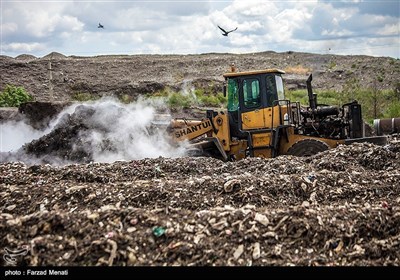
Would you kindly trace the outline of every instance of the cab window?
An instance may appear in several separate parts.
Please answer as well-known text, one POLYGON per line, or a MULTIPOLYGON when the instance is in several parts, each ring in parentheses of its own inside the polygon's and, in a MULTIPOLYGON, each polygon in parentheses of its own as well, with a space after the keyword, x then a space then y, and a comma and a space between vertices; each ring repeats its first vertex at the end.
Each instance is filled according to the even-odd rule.
POLYGON ((266 76, 266 90, 267 102, 267 106, 269 107, 273 106, 273 102, 277 99, 276 96, 275 85, 275 81, 274 76, 270 75, 266 76))
POLYGON ((274 103, 273 102, 277 100, 283 100, 285 99, 284 94, 284 89, 283 84, 282 77, 278 75, 267 75, 266 78, 266 86, 267 106, 270 107, 274 105, 274 103))
POLYGON ((284 94, 284 90, 282 78, 283 77, 279 76, 276 75, 275 77, 277 93, 278 97, 278 100, 284 100, 285 98, 284 94))
POLYGON ((237 81, 233 79, 228 79, 227 86, 227 91, 228 101, 227 108, 228 106, 228 111, 237 111, 238 109, 239 104, 238 85, 237 81))
POLYGON ((257 107, 261 105, 260 90, 259 81, 256 79, 246 79, 244 80, 243 81, 243 88, 244 106, 248 108, 251 107, 257 107))

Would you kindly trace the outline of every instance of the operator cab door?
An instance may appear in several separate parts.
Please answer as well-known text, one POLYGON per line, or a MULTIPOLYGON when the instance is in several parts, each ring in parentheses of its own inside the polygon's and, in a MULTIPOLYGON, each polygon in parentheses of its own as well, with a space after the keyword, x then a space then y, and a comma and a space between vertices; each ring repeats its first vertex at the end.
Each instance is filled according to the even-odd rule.
POLYGON ((265 127, 265 122, 263 108, 263 102, 265 102, 262 97, 262 90, 261 80, 258 74, 257 76, 247 76, 242 78, 239 84, 239 93, 240 114, 242 126, 242 130, 260 129, 265 127))
POLYGON ((273 73, 267 74, 263 77, 263 81, 265 84, 265 90, 266 102, 263 110, 265 126, 267 128, 274 128, 281 124, 282 124, 282 120, 283 116, 280 116, 280 113, 283 114, 287 112, 287 109, 282 110, 276 105, 281 105, 285 104, 280 102, 278 104, 278 100, 285 100, 284 94, 284 90, 283 81, 281 75, 273 73))

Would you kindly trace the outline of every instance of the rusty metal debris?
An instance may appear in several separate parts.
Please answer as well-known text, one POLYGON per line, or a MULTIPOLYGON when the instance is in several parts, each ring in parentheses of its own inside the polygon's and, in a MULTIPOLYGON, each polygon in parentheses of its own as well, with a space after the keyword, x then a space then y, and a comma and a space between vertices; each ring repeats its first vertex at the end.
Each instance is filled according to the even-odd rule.
MULTIPOLYGON (((211 158, 162 158, 106 163, 75 164, 58 167, 47 165, 27 165, 17 162, 0 164, 0 247, 15 251, 29 245, 28 254, 14 257, 20 265, 83 265, 128 266, 145 265, 223 266, 308 265, 400 265, 400 142, 394 142, 384 147, 368 144, 353 144, 326 151, 310 158, 283 156, 272 159, 249 158, 236 162, 225 163, 211 158)), ((1 265, 11 265, 2 258, 1 265)))

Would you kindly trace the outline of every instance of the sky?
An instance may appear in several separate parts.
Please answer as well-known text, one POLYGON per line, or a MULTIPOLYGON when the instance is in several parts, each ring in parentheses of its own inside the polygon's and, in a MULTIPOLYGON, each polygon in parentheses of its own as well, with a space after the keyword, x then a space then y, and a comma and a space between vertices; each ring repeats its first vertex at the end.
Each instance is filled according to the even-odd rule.
POLYGON ((116 54, 190 54, 213 53, 249 53, 267 51, 283 52, 290 51, 326 54, 386 56, 400 58, 400 0, 314 0, 292 1, 288 0, 272 1, 262 0, 176 1, 94 0, 90 1, 78 0, 49 0, 45 1, 23 0, 0 0, 1 19, 0 34, 1 39, 0 54, 13 57, 23 54, 30 54, 40 58, 54 51, 65 55, 90 56, 116 54), (227 30, 238 29, 223 37, 218 25, 227 30), (98 28, 100 22, 105 28, 98 28))

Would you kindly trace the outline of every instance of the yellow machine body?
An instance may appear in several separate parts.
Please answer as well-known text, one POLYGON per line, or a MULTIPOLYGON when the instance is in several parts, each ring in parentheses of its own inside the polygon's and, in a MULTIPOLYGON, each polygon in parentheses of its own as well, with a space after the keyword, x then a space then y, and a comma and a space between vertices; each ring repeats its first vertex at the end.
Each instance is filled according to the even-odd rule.
POLYGON ((282 75, 284 71, 277 69, 260 70, 243 72, 233 72, 224 74, 226 81, 225 91, 228 95, 228 101, 227 110, 218 112, 208 109, 206 118, 199 120, 176 119, 171 122, 170 131, 174 141, 188 141, 204 155, 212 156, 226 160, 237 160, 252 156, 269 158, 287 154, 299 156, 309 156, 328 149, 337 147, 338 145, 365 141, 384 144, 387 138, 379 137, 364 138, 362 134, 361 119, 361 106, 356 102, 345 104, 342 109, 331 106, 317 104, 316 97, 311 90, 311 74, 307 82, 310 106, 305 109, 298 103, 294 103, 284 98, 282 75))

